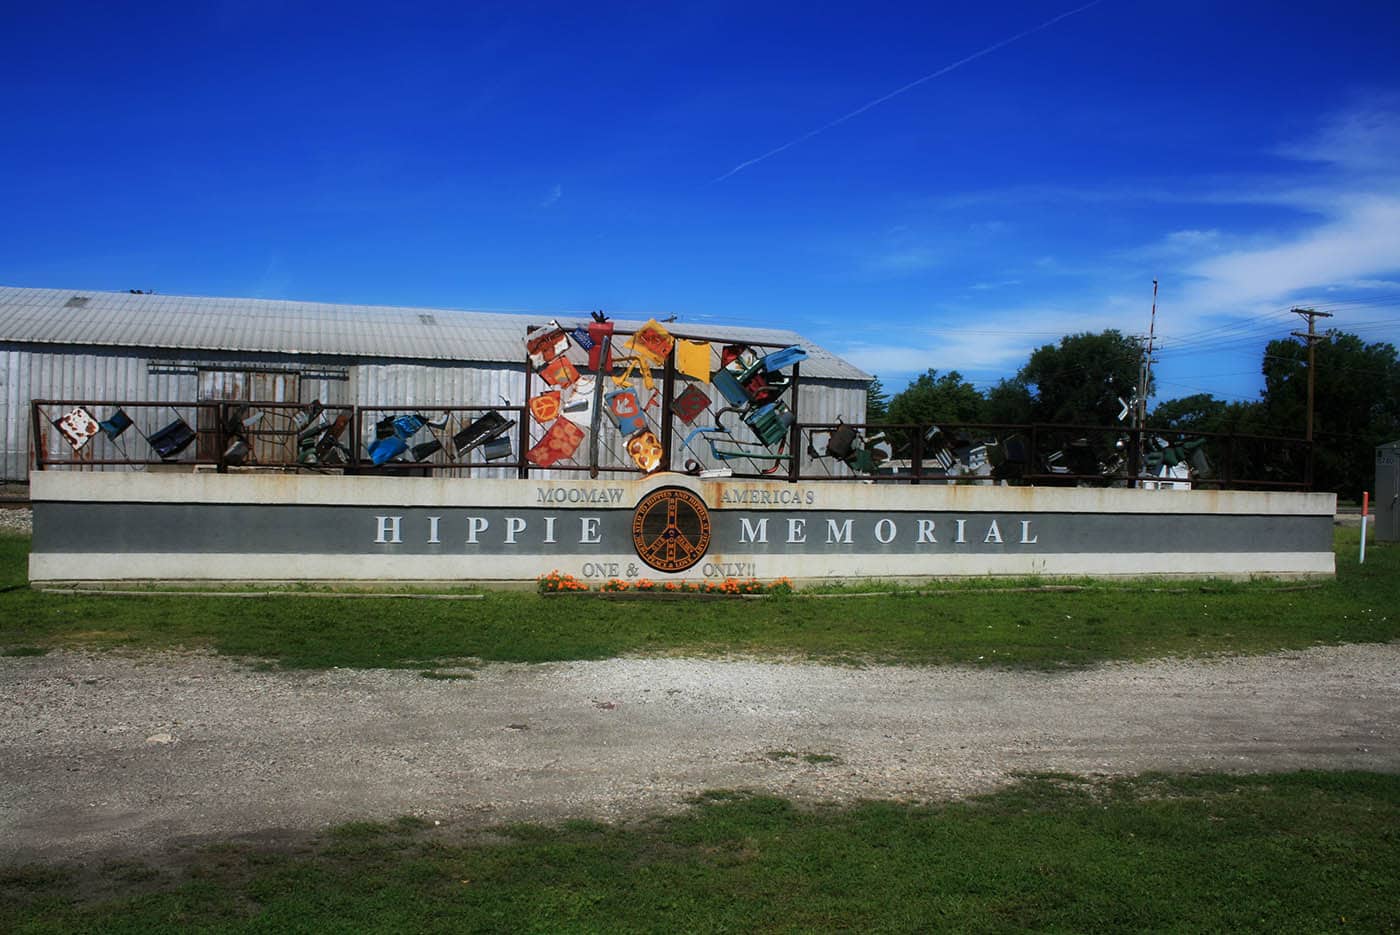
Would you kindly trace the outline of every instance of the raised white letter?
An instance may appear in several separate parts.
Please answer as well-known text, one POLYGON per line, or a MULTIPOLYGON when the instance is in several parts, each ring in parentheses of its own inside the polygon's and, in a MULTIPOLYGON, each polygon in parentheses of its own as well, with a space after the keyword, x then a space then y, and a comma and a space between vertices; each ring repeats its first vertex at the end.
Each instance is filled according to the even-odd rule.
POLYGON ((984 543, 989 543, 994 542, 1000 544, 1002 540, 997 522, 993 519, 990 523, 988 530, 984 539, 984 543))
POLYGON ((554 531, 555 519, 552 515, 545 518, 545 534, 544 543, 548 544, 552 544, 556 542, 554 531))
POLYGON ((937 541, 934 535, 935 521, 927 519, 922 519, 918 521, 918 543, 936 543, 937 541))
POLYGON ((374 543, 379 544, 397 544, 401 543, 400 527, 402 516, 377 516, 377 533, 374 543))
POLYGON ((885 518, 876 523, 875 530, 875 539, 882 544, 888 544, 893 541, 897 533, 897 529, 895 524, 892 519, 885 518), (887 534, 882 536, 882 528, 887 530, 887 534))
POLYGON ((768 518, 759 519, 755 525, 746 517, 740 517, 741 531, 740 542, 759 542, 766 543, 766 529, 768 518))
POLYGON ((965 543, 965 520, 959 519, 955 521, 956 523, 956 530, 955 543, 965 543))
POLYGON ((580 544, 599 544, 601 541, 598 528, 600 520, 598 517, 583 517, 581 520, 581 534, 579 540, 580 544))
POLYGON ((1038 536, 1032 536, 1030 530, 1031 521, 1024 519, 1021 523, 1021 544, 1036 544, 1038 541, 1038 536))
POLYGON ((827 544, 843 542, 848 543, 853 543, 852 525, 853 521, 849 518, 838 528, 836 519, 828 519, 827 544))
POLYGON ((428 516, 429 524, 429 531, 428 544, 440 544, 439 535, 439 526, 440 516, 428 516))
POLYGON ((526 528, 526 520, 519 517, 506 517, 506 533, 505 542, 512 544, 516 543, 516 535, 521 532, 526 528))
POLYGON ((805 542, 805 533, 806 519, 793 518, 788 520, 788 528, 787 543, 796 543, 805 542))
POLYGON ((467 543, 475 545, 478 541, 478 534, 484 531, 489 525, 488 521, 485 517, 475 516, 470 516, 468 519, 468 532, 467 543))

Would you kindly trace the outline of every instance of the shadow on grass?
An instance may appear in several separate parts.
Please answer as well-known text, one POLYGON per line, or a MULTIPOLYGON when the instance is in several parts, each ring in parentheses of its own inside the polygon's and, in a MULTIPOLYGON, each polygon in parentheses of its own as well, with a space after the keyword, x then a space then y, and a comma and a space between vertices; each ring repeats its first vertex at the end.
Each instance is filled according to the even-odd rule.
POLYGON ((97 869, 35 866, 0 869, 0 927, 10 930, 172 931, 186 928, 404 931, 424 927, 470 931, 915 930, 1320 930, 1344 926, 1376 931, 1400 926, 1400 905, 1392 899, 1400 868, 1393 828, 1400 827, 1400 776, 1309 772, 1266 776, 1150 776, 1102 782, 1061 775, 1030 776, 996 794, 932 807, 870 802, 847 808, 800 807, 781 799, 727 790, 704 794, 685 812, 621 826, 581 821, 480 830, 439 828, 420 818, 342 825, 300 851, 241 845, 205 847, 180 865, 152 867, 127 859, 97 869))

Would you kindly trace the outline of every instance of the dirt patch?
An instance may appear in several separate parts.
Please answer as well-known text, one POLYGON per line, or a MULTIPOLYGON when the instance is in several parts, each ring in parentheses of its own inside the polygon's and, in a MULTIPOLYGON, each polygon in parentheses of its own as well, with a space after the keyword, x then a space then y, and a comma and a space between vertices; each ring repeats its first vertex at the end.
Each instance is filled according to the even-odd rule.
POLYGON ((570 817, 617 819, 675 808, 705 788, 745 788, 809 800, 940 799, 993 789, 1023 770, 1115 775, 1148 771, 1273 771, 1312 768, 1400 771, 1400 644, 1332 647, 1263 657, 1108 666, 1061 674, 938 668, 842 668, 817 665, 660 658, 481 667, 471 679, 430 679, 413 670, 258 671, 208 654, 133 655, 66 653, 0 659, 0 862, 135 856, 248 837, 294 839, 340 822, 412 815, 457 826, 570 817))

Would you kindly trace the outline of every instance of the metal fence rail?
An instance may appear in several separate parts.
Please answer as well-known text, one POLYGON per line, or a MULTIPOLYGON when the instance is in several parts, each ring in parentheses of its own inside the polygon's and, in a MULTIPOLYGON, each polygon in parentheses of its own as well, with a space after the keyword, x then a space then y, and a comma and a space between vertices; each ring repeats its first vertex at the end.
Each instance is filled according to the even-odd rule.
POLYGON ((800 441, 819 468, 792 472, 790 480, 817 480, 836 476, 829 468, 832 463, 845 465, 853 474, 879 482, 906 483, 1119 486, 1163 488, 1198 487, 1213 489, 1309 490, 1310 442, 1293 438, 1144 427, 1040 424, 941 423, 937 424, 800 425, 800 441))
MULTIPOLYGON (((672 431, 661 433, 661 470, 792 482, 841 480, 877 483, 1309 490, 1310 443, 1294 438, 1115 426, 945 423, 935 425, 790 422, 761 439, 756 431, 739 432, 738 413, 711 400, 698 416, 682 424, 672 410, 673 387, 660 405, 662 420, 678 419, 672 431)), ((33 404, 32 464, 35 470, 143 470, 283 471, 381 475, 530 478, 573 473, 615 476, 644 474, 625 452, 625 437, 606 420, 599 420, 600 444, 582 446, 548 467, 539 467, 526 456, 546 435, 527 405, 437 406, 426 412, 394 406, 342 406, 255 401, 148 402, 85 400, 35 400, 33 404)))

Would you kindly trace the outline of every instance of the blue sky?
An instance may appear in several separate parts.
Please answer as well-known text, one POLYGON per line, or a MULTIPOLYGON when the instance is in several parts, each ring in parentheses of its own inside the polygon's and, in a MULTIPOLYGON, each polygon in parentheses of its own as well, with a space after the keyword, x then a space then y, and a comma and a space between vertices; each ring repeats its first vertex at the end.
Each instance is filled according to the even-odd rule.
POLYGON ((1105 0, 1092 4, 1016 1, 978 4, 546 3, 360 5, 349 3, 6 4, 0 36, 0 196, 0 284, 530 311, 549 316, 598 308, 626 317, 676 314, 689 329, 735 323, 796 329, 880 376, 891 390, 926 368, 955 369, 982 385, 1015 372, 1032 348, 1079 329, 1146 333, 1154 277, 1159 279, 1159 399, 1208 390, 1225 399, 1255 396, 1262 344, 1299 326, 1288 307, 1307 303, 1336 312, 1330 323, 1373 340, 1400 341, 1400 4, 1105 0))

